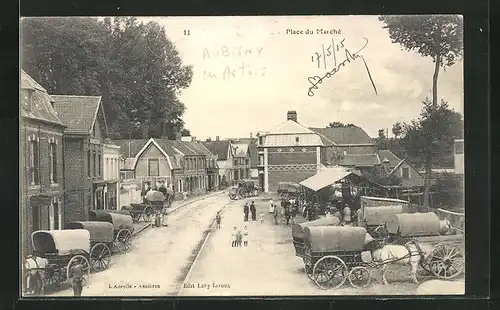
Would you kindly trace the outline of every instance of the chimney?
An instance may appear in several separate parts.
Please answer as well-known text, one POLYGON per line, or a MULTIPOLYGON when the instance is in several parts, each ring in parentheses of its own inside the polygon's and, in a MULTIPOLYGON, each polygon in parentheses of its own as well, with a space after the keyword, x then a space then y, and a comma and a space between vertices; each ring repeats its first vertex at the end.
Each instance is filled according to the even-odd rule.
POLYGON ((196 137, 194 136, 190 137, 193 139, 191 141, 195 142, 196 141, 196 137))
POLYGON ((293 111, 288 111, 287 114, 287 120, 291 120, 297 122, 297 115, 296 111, 292 110, 293 111))
POLYGON ((250 133, 250 139, 254 138, 253 137, 253 135, 251 131, 250 133))
POLYGON ((220 137, 218 136, 216 136, 215 140, 218 141, 220 140, 220 137))

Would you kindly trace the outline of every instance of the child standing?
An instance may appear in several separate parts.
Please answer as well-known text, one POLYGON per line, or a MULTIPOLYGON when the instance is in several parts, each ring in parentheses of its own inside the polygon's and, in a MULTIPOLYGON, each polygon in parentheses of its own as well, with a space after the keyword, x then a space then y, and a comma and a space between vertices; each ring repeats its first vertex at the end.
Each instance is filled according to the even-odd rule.
POLYGON ((220 229, 221 219, 220 211, 218 211, 216 217, 216 225, 217 229, 220 229))
POLYGON ((248 231, 247 226, 244 227, 243 238, 243 242, 245 247, 247 247, 248 243, 248 231))
POLYGON ((237 237, 236 239, 237 247, 241 247, 242 243, 242 234, 240 229, 237 229, 237 237))
POLYGON ((262 211, 260 214, 260 223, 264 223, 264 214, 262 211))
POLYGON ((233 227, 232 236, 232 247, 236 247, 237 243, 237 227, 235 226, 233 227))

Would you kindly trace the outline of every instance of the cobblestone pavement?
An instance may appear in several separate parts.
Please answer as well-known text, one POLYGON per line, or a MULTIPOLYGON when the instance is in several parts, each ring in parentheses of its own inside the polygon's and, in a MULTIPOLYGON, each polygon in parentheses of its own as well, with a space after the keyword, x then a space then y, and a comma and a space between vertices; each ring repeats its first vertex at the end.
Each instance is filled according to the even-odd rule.
MULTIPOLYGON (((111 257, 111 265, 103 272, 90 274, 89 285, 83 289, 82 296, 159 296, 176 295, 179 283, 185 274, 185 266, 189 261, 193 249, 204 236, 204 233, 212 222, 216 212, 230 202, 227 194, 222 193, 190 204, 169 215, 167 219, 168 227, 152 228, 146 230, 133 239, 132 247, 129 252, 111 257)), ((54 293, 49 297, 62 296, 72 296, 72 290, 68 289, 54 293)))
MULTIPOLYGON (((266 201, 254 199, 257 207, 257 214, 264 212, 264 223, 260 223, 258 215, 257 221, 244 222, 243 201, 239 201, 235 204, 227 207, 223 212, 222 219, 222 227, 211 234, 201 252, 188 277, 183 284, 179 294, 183 296, 242 296, 255 295, 259 296, 272 295, 404 295, 413 294, 418 285, 411 283, 410 268, 405 266, 388 268, 387 278, 390 283, 387 287, 381 284, 379 274, 375 269, 372 274, 374 283, 364 289, 355 289, 346 284, 342 288, 335 290, 320 290, 305 274, 302 258, 296 257, 292 241, 290 227, 282 223, 274 225, 272 217, 268 212, 268 205, 266 201), (242 229, 246 224, 249 231, 249 247, 231 248, 231 231, 234 225, 242 229)), ((421 277, 421 281, 426 280, 421 277)))

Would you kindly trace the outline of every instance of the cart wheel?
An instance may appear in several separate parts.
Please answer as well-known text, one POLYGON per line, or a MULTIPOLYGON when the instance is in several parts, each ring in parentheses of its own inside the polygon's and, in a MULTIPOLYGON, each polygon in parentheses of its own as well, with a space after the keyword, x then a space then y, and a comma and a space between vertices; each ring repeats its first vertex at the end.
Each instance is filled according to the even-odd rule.
POLYGON ((115 242, 119 247, 120 252, 124 252, 130 249, 132 240, 132 234, 130 230, 126 229, 121 229, 118 233, 116 237, 115 242))
POLYGON ((151 206, 147 206, 143 211, 143 218, 145 222, 150 222, 151 220, 152 215, 153 217, 154 212, 153 208, 151 206))
POLYGON ((336 256, 326 256, 318 260, 314 266, 313 273, 313 279, 318 286, 323 289, 335 289, 341 287, 344 283, 346 279, 348 274, 347 267, 343 260, 336 256))
POLYGON ((449 279, 453 278, 462 273, 464 266, 464 257, 462 251, 454 245, 446 243, 438 243, 433 249, 428 259, 428 267, 433 275, 440 278, 445 279, 449 279))
POLYGON ((236 194, 232 193, 229 193, 229 197, 233 200, 237 199, 236 198, 236 194))
POLYGON ((349 281, 352 287, 357 288, 365 288, 369 285, 371 280, 371 276, 370 271, 365 267, 361 266, 357 266, 353 268, 352 268, 348 276, 349 281))
POLYGON ((82 267, 83 281, 82 285, 85 286, 87 282, 88 277, 90 273, 90 264, 88 260, 88 259, 81 255, 77 255, 73 257, 72 257, 68 264, 66 274, 68 282, 72 283, 73 275, 71 272, 72 267, 79 265, 83 266, 82 267))
POLYGON ((304 267, 306 274, 307 275, 309 279, 314 281, 313 278, 313 268, 310 266, 306 264, 305 263, 304 267))
POLYGON ((110 262, 111 255, 111 251, 108 246, 102 243, 98 243, 93 246, 90 251, 90 262, 92 270, 93 271, 97 272, 105 270, 108 266, 110 262))

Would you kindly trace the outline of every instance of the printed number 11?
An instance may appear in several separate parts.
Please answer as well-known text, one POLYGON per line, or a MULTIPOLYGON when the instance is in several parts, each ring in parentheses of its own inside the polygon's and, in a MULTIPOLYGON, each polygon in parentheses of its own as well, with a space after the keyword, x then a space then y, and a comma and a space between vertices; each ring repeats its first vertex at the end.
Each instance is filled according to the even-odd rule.
POLYGON ((190 30, 184 30, 184 35, 190 35, 190 30))

